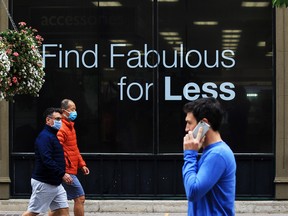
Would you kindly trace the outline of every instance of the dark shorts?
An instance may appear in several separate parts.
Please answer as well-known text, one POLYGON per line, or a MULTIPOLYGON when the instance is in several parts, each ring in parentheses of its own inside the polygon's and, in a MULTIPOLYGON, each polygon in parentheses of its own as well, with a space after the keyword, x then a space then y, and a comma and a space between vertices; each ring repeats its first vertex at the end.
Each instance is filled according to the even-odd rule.
POLYGON ((70 185, 63 182, 62 184, 65 189, 67 193, 67 197, 69 201, 70 200, 77 198, 81 196, 85 196, 85 194, 82 186, 80 182, 77 177, 77 176, 70 174, 71 178, 72 176, 73 182, 74 183, 70 184, 70 185))

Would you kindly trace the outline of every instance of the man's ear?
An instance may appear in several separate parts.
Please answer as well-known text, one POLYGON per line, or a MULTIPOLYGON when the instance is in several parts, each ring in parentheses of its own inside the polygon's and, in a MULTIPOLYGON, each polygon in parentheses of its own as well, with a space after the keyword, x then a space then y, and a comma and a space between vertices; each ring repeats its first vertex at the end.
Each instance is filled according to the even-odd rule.
MULTIPOLYGON (((48 120, 52 118, 46 117, 46 124, 50 121, 48 120)), ((49 125, 50 125, 50 124, 49 123, 49 125)))
POLYGON ((208 119, 206 118, 204 118, 201 120, 210 125, 208 119))

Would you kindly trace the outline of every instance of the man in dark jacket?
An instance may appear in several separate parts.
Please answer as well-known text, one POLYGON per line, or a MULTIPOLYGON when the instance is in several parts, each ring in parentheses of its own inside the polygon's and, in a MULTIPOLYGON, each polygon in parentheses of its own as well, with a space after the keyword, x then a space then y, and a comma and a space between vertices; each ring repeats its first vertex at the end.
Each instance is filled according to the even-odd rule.
POLYGON ((56 135, 62 124, 61 118, 61 110, 56 108, 48 108, 44 113, 46 124, 38 136, 35 142, 35 165, 31 180, 32 192, 27 211, 21 216, 32 216, 47 212, 50 208, 51 212, 48 212, 50 216, 56 215, 67 216, 69 215, 69 211, 66 192, 61 183, 63 181, 69 184, 72 184, 72 179, 69 175, 65 173, 65 164, 63 148, 59 142, 56 135))

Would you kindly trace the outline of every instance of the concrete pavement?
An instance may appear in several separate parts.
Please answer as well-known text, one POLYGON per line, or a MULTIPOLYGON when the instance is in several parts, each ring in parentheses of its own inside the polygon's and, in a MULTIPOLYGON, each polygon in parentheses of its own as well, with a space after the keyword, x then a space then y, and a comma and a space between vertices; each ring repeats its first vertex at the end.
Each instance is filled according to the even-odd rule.
MULTIPOLYGON (((117 212, 111 213, 104 213, 98 212, 96 213, 85 213, 85 216, 187 216, 187 214, 185 213, 128 213, 115 213, 117 212)), ((283 214, 271 213, 273 214, 265 213, 236 213, 236 216, 287 216, 287 214, 283 214)), ((0 212, 0 216, 21 216, 22 212, 15 212, 11 211, 13 212, 0 212)), ((70 216, 74 216, 75 215, 71 212, 70 211, 70 216)), ((43 215, 41 216, 47 216, 47 214, 43 215)))
MULTIPOLYGON (((187 201, 183 200, 86 200, 85 207, 85 216, 123 216, 125 215, 132 216, 187 216, 186 212, 187 210, 187 201)), ((236 201, 235 204, 236 212, 236 216, 284 216, 288 216, 288 201, 236 201)), ((0 216, 18 216, 26 210, 29 200, 25 199, 11 199, 9 200, 0 200, 0 216)), ((69 201, 70 211, 72 210, 73 202, 69 201)), ((71 216, 74 216, 71 211, 71 216)))

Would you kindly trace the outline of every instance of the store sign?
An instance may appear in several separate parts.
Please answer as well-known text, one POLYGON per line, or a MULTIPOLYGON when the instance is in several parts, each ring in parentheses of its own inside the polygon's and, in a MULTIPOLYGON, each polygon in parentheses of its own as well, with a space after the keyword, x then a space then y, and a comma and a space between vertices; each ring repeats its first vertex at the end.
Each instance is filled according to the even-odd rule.
MULTIPOLYGON (((143 50, 138 50, 132 49, 126 53, 121 52, 119 48, 127 46, 124 44, 110 44, 110 60, 109 65, 111 69, 117 67, 116 61, 124 61, 128 69, 145 68, 155 68, 160 66, 168 69, 179 68, 190 68, 195 69, 202 67, 209 69, 218 68, 224 68, 229 69, 235 66, 234 53, 232 50, 222 50, 224 51, 215 50, 213 64, 208 63, 208 51, 189 50, 184 53, 183 44, 179 45, 179 51, 175 50, 173 54, 174 58, 173 61, 168 64, 166 58, 168 54, 163 50, 160 52, 153 49, 149 49, 147 44, 143 44, 143 50)), ((184 99, 193 101, 201 97, 207 97, 212 96, 227 101, 235 99, 234 83, 229 82, 218 83, 210 82, 203 83, 200 87, 196 82, 189 82, 183 86, 183 94, 179 95, 173 94, 171 76, 165 76, 164 80, 165 88, 165 100, 170 101, 179 101, 184 99)), ((82 51, 74 50, 65 50, 62 44, 43 44, 43 58, 44 68, 47 59, 56 59, 58 63, 58 68, 70 68, 74 67, 68 63, 73 57, 73 65, 77 68, 85 68, 87 69, 98 68, 99 59, 98 44, 94 44, 94 48, 92 49, 82 51), (88 57, 90 61, 86 61, 88 57)), ((127 80, 127 76, 122 76, 117 84, 119 87, 119 99, 122 100, 126 98, 132 101, 144 100, 148 100, 153 83, 145 83, 145 84, 136 82, 128 83, 127 80), (135 97, 135 88, 140 93, 135 97), (134 93, 132 97, 131 91, 134 93)))
POLYGON ((108 33, 135 32, 135 26, 133 22, 129 22, 132 20, 135 20, 135 12, 132 8, 126 7, 123 14, 123 9, 115 8, 103 8, 99 9, 95 8, 77 7, 78 8, 72 7, 41 8, 37 7, 31 9, 31 14, 33 25, 40 29, 45 29, 45 32, 59 32, 57 33, 65 32, 65 33, 69 32, 85 34, 97 34, 101 33, 102 34, 108 33), (101 29, 101 32, 98 30, 101 29))

